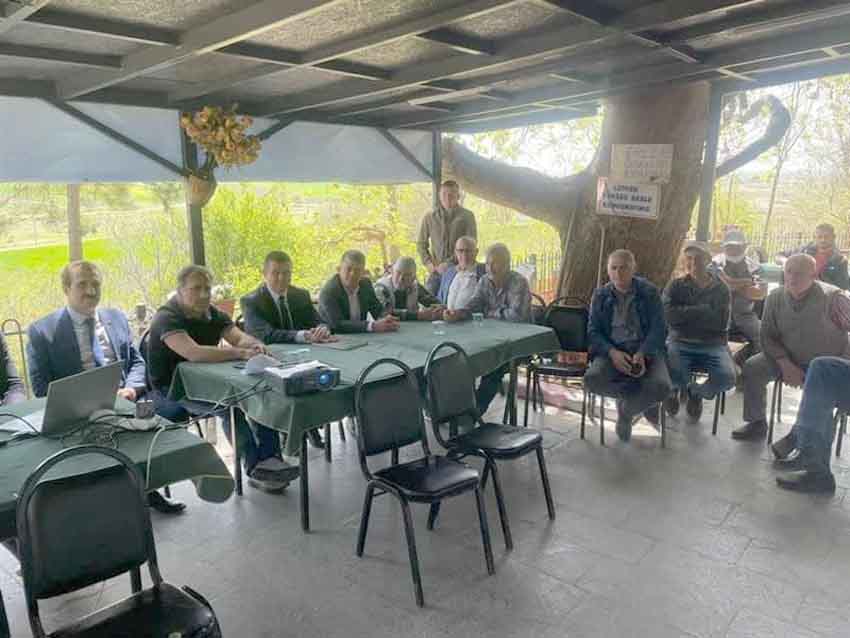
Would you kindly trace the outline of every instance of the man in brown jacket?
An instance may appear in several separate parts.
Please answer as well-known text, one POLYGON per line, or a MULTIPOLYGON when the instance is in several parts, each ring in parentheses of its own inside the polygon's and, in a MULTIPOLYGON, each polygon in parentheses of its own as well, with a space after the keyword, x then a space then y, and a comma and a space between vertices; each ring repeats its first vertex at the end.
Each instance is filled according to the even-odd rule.
POLYGON ((460 206, 460 187, 454 180, 448 180, 442 183, 440 190, 440 204, 437 209, 425 215, 420 225, 417 244, 419 254, 422 262, 430 272, 425 287, 431 294, 437 295, 442 275, 453 261, 455 244, 460 237, 467 236, 477 239, 477 226, 472 212, 460 206))

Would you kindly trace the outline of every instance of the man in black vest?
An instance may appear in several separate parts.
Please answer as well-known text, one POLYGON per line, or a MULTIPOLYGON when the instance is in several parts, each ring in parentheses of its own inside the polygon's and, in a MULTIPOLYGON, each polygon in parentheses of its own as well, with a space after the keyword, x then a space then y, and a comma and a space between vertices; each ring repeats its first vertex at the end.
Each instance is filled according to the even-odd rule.
MULTIPOLYGON (((281 251, 272 251, 265 258, 263 268, 263 283, 253 292, 241 298, 240 303, 246 332, 267 345, 279 343, 319 343, 336 340, 331 334, 327 326, 321 324, 318 313, 312 303, 308 291, 291 285, 293 265, 290 255, 281 251)), ((324 444, 318 431, 313 429, 309 435, 314 446, 321 448, 324 444)))

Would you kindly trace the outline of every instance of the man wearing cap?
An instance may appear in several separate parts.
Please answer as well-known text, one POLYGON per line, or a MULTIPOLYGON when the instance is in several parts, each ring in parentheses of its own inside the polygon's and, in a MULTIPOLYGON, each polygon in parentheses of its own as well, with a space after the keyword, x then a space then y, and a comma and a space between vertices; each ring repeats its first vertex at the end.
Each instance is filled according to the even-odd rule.
MULTIPOLYGON (((762 352, 750 358, 745 364, 743 373, 744 389, 743 417, 745 424, 732 432, 733 438, 740 440, 761 440, 767 433, 766 406, 767 383, 780 377, 784 383, 796 387, 803 386, 809 364, 817 357, 828 356, 850 358, 850 342, 847 337, 850 326, 850 298, 839 288, 816 280, 817 265, 814 257, 799 253, 789 258, 784 265, 784 286, 773 290, 766 299, 762 323, 761 338, 762 352)), ((772 451, 778 459, 787 458, 798 446, 796 427, 787 436, 772 445, 772 451)))
POLYGON ((766 295, 766 284, 758 281, 760 265, 746 256, 747 240, 743 232, 733 228, 725 233, 723 241, 723 253, 714 257, 710 269, 731 291, 731 311, 730 334, 740 334, 746 339, 747 345, 736 353, 735 362, 741 366, 751 356, 760 351, 760 332, 761 322, 754 308, 755 302, 764 299, 766 295))
MULTIPOLYGON (((687 414, 696 421, 702 414, 702 400, 714 398, 715 394, 733 388, 735 380, 735 369, 727 345, 730 308, 730 291, 726 284, 708 270, 712 258, 707 246, 701 242, 689 242, 684 251, 685 276, 672 280, 665 289, 662 298, 665 316, 669 329, 668 359, 673 386, 679 390, 687 390, 687 414), (691 375, 696 372, 707 373, 708 379, 702 383, 690 383, 691 375)), ((678 391, 674 391, 665 403, 668 413, 675 416, 679 409, 678 391)))

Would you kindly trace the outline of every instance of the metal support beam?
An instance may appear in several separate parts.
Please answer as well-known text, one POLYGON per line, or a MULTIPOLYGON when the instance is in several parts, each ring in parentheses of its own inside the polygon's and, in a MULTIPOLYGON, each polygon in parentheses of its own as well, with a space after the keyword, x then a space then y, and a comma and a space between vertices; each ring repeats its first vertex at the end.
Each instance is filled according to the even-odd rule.
POLYGON ((495 55, 495 46, 484 39, 461 34, 444 28, 441 28, 416 35, 418 38, 447 46, 459 52, 474 55, 495 55))
POLYGON ((438 130, 432 131, 432 190, 433 210, 437 210, 440 205, 439 192, 442 181, 442 133, 438 130))
POLYGON ((259 133, 258 136, 261 141, 264 141, 272 137, 272 136, 286 128, 293 123, 293 120, 281 120, 259 133))
MULTIPOLYGON (((186 203, 190 250, 192 264, 201 265, 206 265, 203 225, 202 207, 190 203, 188 195, 188 186, 184 186, 186 193, 186 203)), ((180 126, 181 146, 184 168, 188 172, 195 171, 198 167, 198 148, 190 139, 180 126)))
POLYGON ((374 129, 388 142, 412 165, 429 181, 433 181, 433 175, 410 151, 400 140, 387 129, 379 128, 374 129))
POLYGON ((172 162, 112 128, 95 119, 68 103, 57 100, 45 100, 56 108, 62 111, 74 119, 83 123, 105 135, 114 141, 138 153, 164 167, 179 177, 184 177, 188 175, 186 171, 172 162))
POLYGON ((4 18, 0 24, 0 34, 8 32, 16 26, 47 5, 50 0, 29 0, 26 2, 11 2, 0 7, 0 17, 4 18))
POLYGON ((702 169, 702 179, 696 235, 696 239, 700 241, 708 241, 709 233, 713 192, 714 188, 722 110, 723 94, 715 88, 711 93, 708 117, 708 125, 702 169))
POLYGON ((117 69, 121 67, 121 56, 84 53, 65 49, 59 49, 4 43, 0 43, 0 55, 12 57, 68 63, 107 69, 117 69))
POLYGON ((64 99, 70 99, 147 74, 177 65, 189 59, 207 54, 232 44, 243 41, 296 20, 305 18, 344 0, 288 0, 284 2, 277 0, 262 0, 243 9, 218 18, 208 23, 190 30, 181 35, 179 46, 156 46, 145 48, 124 57, 122 69, 117 71, 95 71, 78 74, 57 83, 59 95, 64 99))

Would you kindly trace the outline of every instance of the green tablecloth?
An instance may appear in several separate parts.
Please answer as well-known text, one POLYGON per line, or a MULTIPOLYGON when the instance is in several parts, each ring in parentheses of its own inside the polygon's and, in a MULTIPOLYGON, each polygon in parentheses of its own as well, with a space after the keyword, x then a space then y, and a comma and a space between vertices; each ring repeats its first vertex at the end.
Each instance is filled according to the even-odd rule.
MULTIPOLYGON (((182 429, 166 430, 157 436, 151 459, 149 488, 153 489, 191 478, 201 499, 213 502, 224 502, 233 492, 233 481, 226 466, 210 444, 182 429)), ((82 437, 75 434, 63 440, 40 438, 12 441, 0 448, 0 539, 15 536, 15 511, 18 492, 31 472, 45 459, 61 449, 82 443, 82 437)), ((147 461, 154 432, 116 432, 112 439, 119 450, 131 458, 147 480, 147 461)), ((107 459, 100 460, 93 456, 82 456, 65 462, 49 473, 48 477, 92 471, 112 462, 107 459)), ((0 408, 0 412, 17 414, 24 417, 44 408, 45 399, 36 399, 0 408)), ((0 441, 8 440, 9 434, 0 431, 0 441)), ((9 420, 0 416, 0 422, 9 420)), ((125 409, 133 406, 124 404, 125 409)))
MULTIPOLYGON (((316 359, 341 370, 342 383, 332 391, 295 397, 289 397, 273 391, 262 392, 238 402, 240 408, 256 422, 288 434, 285 453, 289 455, 297 455, 303 432, 353 413, 353 385, 360 373, 372 362, 384 356, 399 359, 416 371, 423 369, 429 350, 442 341, 455 341, 467 351, 476 376, 486 373, 516 358, 560 348, 555 333, 550 329, 532 325, 486 320, 480 326, 470 322, 445 325, 443 335, 435 334, 432 324, 425 322, 403 322, 398 333, 380 334, 343 335, 345 340, 366 342, 365 346, 352 350, 342 351, 316 345, 309 347, 308 359, 316 359)), ((202 364, 196 363, 182 363, 178 368, 170 394, 175 399, 186 397, 209 402, 224 401, 248 390, 258 383, 259 377, 247 376, 233 363, 202 364)), ((279 356, 286 352, 307 347, 303 345, 278 345, 270 349, 279 356)))

